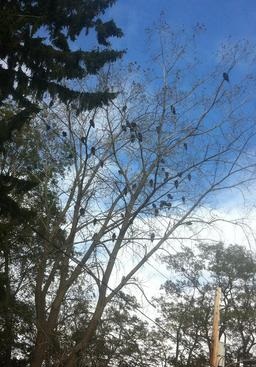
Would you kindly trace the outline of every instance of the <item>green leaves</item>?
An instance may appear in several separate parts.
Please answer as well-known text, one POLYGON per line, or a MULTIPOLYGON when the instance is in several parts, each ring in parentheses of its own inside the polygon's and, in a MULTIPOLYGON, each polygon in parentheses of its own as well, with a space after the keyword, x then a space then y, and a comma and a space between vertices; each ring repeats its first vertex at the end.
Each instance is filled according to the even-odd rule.
POLYGON ((242 358, 248 357, 250 349, 254 342, 256 313, 255 309, 256 279, 256 260, 254 255, 241 246, 235 245, 225 246, 221 243, 213 245, 200 243, 193 251, 187 247, 175 255, 163 258, 173 276, 164 285, 166 296, 157 301, 161 308, 161 319, 165 319, 165 324, 176 339, 177 362, 182 362, 189 366, 200 365, 199 356, 206 361, 208 357, 207 348, 209 344, 209 332, 212 326, 213 303, 215 290, 217 285, 221 287, 222 294, 220 334, 226 333, 227 340, 232 340, 232 345, 227 343, 227 362, 232 364, 242 349, 244 354, 242 358))

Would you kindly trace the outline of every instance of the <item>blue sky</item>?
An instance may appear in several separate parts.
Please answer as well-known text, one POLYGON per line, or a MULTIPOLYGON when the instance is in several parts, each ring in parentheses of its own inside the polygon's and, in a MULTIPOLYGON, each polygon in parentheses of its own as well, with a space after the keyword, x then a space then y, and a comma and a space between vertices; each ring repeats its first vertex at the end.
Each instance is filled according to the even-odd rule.
POLYGON ((256 36, 256 0, 153 0, 117 0, 116 4, 107 12, 107 15, 113 18, 118 25, 123 29, 125 36, 118 41, 114 40, 113 44, 123 48, 127 48, 128 52, 126 58, 129 60, 143 61, 144 56, 146 49, 144 28, 151 27, 159 17, 160 12, 164 11, 166 19, 171 26, 175 27, 184 27, 188 31, 198 22, 204 24, 206 28, 206 36, 201 46, 202 48, 206 47, 208 51, 215 51, 219 43, 230 36, 235 40, 243 39, 245 38, 254 41, 256 36))

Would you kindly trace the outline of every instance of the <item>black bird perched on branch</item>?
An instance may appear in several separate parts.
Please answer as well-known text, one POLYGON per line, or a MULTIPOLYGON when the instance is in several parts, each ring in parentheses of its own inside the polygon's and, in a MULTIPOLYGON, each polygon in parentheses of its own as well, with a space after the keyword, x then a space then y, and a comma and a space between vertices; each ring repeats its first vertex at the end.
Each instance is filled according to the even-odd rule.
POLYGON ((166 201, 162 200, 160 202, 160 208, 162 209, 164 206, 168 206, 168 203, 166 201))
POLYGON ((178 180, 175 180, 174 183, 176 190, 178 188, 179 184, 178 180))
POLYGON ((182 200, 183 204, 185 204, 185 197, 183 195, 182 200))
POLYGON ((228 73, 224 72, 223 75, 223 79, 228 82, 229 82, 229 77, 228 73))
POLYGON ((142 134, 139 132, 138 134, 138 138, 139 142, 142 142, 143 140, 142 134))
POLYGON ((123 190, 124 197, 125 196, 126 196, 128 192, 128 190, 126 186, 123 190))
POLYGON ((62 135, 63 137, 67 137, 67 132, 66 131, 62 131, 62 135))
POLYGON ((116 234, 114 232, 112 235, 112 241, 114 242, 116 238, 116 234))
POLYGON ((187 143, 184 143, 184 148, 187 152, 188 145, 187 147, 187 143))
POLYGON ((89 122, 91 127, 95 128, 95 124, 93 119, 92 118, 89 122))
POLYGON ((172 206, 172 203, 166 203, 166 207, 167 207, 169 211, 172 206))
POLYGON ((84 144, 86 144, 86 137, 82 136, 81 138, 81 142, 84 144))
POLYGON ((127 110, 127 106, 125 104, 122 109, 122 112, 125 112, 127 110))
POLYGON ((94 157, 95 156, 96 150, 94 146, 92 146, 91 149, 91 153, 94 157))
POLYGON ((151 233, 150 238, 151 242, 153 242, 155 238, 155 233, 151 233))
POLYGON ((93 221, 93 222, 94 227, 97 223, 97 218, 94 218, 93 221))
POLYGON ((175 106, 171 105, 171 112, 175 115, 176 115, 176 111, 175 106))
POLYGON ((191 175, 189 172, 188 176, 187 176, 189 181, 191 181, 192 176, 191 175))
POLYGON ((150 179, 149 183, 150 187, 153 187, 154 182, 153 179, 150 179))
POLYGON ((49 131, 51 128, 52 127, 48 124, 46 124, 46 131, 49 131))
POLYGON ((131 138, 131 143, 134 143, 136 139, 136 136, 133 134, 131 134, 130 140, 131 138))
POLYGON ((173 198, 172 194, 168 193, 167 195, 168 199, 172 200, 173 198))
POLYGON ((85 209, 84 208, 80 208, 80 212, 79 210, 81 216, 84 216, 85 214, 85 209))

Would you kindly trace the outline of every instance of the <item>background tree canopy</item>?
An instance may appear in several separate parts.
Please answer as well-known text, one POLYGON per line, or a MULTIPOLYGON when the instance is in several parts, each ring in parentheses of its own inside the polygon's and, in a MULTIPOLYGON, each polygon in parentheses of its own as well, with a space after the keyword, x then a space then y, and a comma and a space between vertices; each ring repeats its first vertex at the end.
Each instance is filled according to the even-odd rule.
POLYGON ((255 309, 256 281, 256 263, 255 254, 238 245, 230 245, 226 247, 221 243, 213 245, 203 244, 196 246, 193 251, 187 247, 173 256, 165 256, 163 260, 172 274, 171 278, 162 286, 166 294, 157 301, 161 311, 160 321, 164 322, 165 328, 171 332, 173 336, 172 362, 173 366, 203 366, 208 362, 211 344, 211 329, 214 294, 217 286, 221 287, 222 291, 220 337, 226 344, 226 365, 239 361, 246 361, 255 358, 255 351, 256 313, 255 309))

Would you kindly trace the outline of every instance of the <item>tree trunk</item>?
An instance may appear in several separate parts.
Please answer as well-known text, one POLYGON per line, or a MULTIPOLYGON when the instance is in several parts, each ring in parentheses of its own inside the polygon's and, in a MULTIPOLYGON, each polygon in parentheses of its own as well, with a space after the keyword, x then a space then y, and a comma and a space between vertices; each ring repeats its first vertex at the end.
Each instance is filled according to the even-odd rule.
POLYGON ((3 303, 4 325, 4 329, 3 333, 6 346, 0 354, 5 366, 7 367, 11 366, 11 357, 14 338, 13 329, 13 315, 11 297, 11 292, 9 272, 9 251, 5 249, 4 253, 4 257, 5 261, 4 266, 5 290, 5 294, 2 303, 3 303))
POLYGON ((11 358, 12 354, 13 340, 13 322, 11 313, 8 309, 7 312, 5 316, 4 333, 6 346, 3 352, 3 356, 4 366, 7 367, 11 367, 12 363, 11 358))
POLYGON ((31 363, 31 367, 41 367, 44 360, 47 348, 47 340, 45 334, 42 332, 38 332, 32 357, 31 363))
POLYGON ((97 329, 98 322, 100 321, 104 308, 102 306, 97 309, 96 310, 93 317, 89 323, 85 334, 81 342, 77 344, 64 364, 64 367, 73 367, 77 366, 77 360, 81 351, 86 351, 86 349, 90 343, 92 338, 94 335, 97 329))

